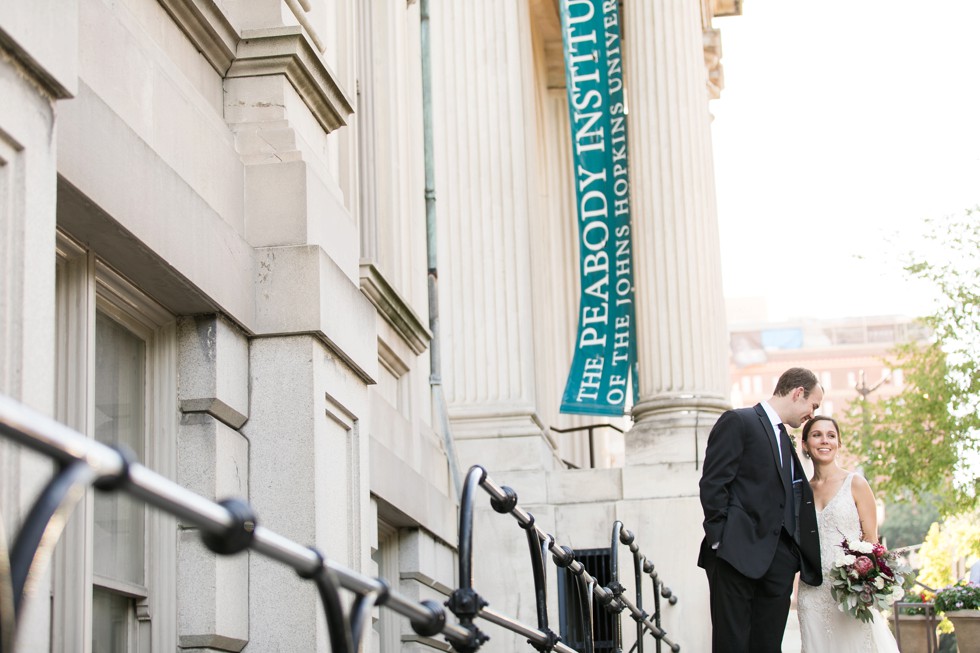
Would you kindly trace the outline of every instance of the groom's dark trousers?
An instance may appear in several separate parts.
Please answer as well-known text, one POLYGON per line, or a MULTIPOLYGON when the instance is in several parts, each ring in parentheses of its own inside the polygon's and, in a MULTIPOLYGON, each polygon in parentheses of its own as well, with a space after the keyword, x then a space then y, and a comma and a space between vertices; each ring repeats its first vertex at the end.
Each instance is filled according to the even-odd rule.
POLYGON ((795 575, 800 567, 798 549, 785 530, 779 540, 771 566, 760 579, 749 579, 712 551, 705 556, 706 568, 710 593, 710 610, 712 625, 712 652, 717 653, 779 653, 787 619, 795 575))

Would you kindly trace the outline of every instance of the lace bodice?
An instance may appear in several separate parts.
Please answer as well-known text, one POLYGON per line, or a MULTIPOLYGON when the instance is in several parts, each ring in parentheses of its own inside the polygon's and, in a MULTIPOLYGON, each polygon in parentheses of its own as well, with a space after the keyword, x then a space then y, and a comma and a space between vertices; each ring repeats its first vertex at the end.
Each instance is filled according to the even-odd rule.
POLYGON ((860 520, 851 490, 852 481, 854 474, 850 473, 846 477, 837 493, 817 515, 821 553, 821 568, 825 575, 829 569, 838 551, 842 539, 855 540, 861 539, 860 520))
POLYGON ((798 610, 802 642, 802 653, 898 653, 897 646, 881 616, 877 613, 873 623, 864 623, 848 615, 839 609, 830 591, 830 581, 827 574, 839 549, 842 539, 861 539, 860 520, 851 490, 854 473, 849 473, 837 493, 817 514, 821 554, 821 565, 825 579, 821 586, 813 587, 800 582, 798 593, 798 610))

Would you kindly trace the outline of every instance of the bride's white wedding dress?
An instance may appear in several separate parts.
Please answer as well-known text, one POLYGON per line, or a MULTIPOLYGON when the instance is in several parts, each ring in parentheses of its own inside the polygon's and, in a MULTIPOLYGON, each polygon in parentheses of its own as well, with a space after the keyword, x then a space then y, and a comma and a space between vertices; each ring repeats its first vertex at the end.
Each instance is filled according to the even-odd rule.
POLYGON ((865 623, 840 610, 831 593, 828 573, 842 539, 860 540, 861 533, 859 516, 851 491, 851 482, 854 474, 850 473, 845 479, 837 493, 817 516, 821 550, 821 562, 824 578, 822 586, 813 587, 800 582, 798 586, 798 612, 802 643, 802 653, 898 653, 899 649, 883 617, 875 610, 873 621, 865 623))

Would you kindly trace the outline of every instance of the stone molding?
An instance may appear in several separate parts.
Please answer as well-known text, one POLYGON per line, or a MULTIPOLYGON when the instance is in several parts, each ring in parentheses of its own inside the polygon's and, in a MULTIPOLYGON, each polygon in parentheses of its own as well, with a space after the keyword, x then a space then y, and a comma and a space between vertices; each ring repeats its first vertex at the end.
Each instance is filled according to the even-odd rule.
POLYGON ((256 309, 256 337, 312 335, 348 366, 353 373, 368 385, 376 383, 378 361, 375 310, 359 288, 317 244, 257 248, 257 277, 255 287, 256 309))
POLYGON ((408 580, 413 581, 431 588, 448 597, 453 593, 453 589, 424 573, 417 571, 401 572, 398 579, 404 581, 408 580))
POLYGON ((731 408, 730 403, 725 397, 703 393, 670 393, 662 392, 654 396, 642 399, 635 404, 632 410, 633 417, 637 422, 658 415, 696 411, 720 414, 731 408))
MULTIPOLYGON (((456 503, 449 497, 426 476, 423 470, 412 469, 400 458, 401 454, 392 450, 376 436, 371 435, 369 441, 370 492, 412 522, 423 525, 426 530, 445 542, 453 541, 456 527, 456 503)), ((438 590, 434 580, 430 579, 425 584, 438 590)), ((406 578, 403 570, 402 579, 406 578)))
POLYGON ((457 440, 492 437, 499 438, 535 436, 541 437, 548 442, 551 447, 557 449, 557 444, 553 435, 546 429, 532 406, 522 406, 518 404, 496 403, 492 404, 460 405, 450 405, 448 413, 453 426, 454 435, 457 440))
POLYGON ((13 62, 15 67, 23 70, 23 76, 49 100, 55 100, 72 98, 75 94, 63 84, 53 75, 25 49, 18 44, 15 40, 2 29, 0 29, 0 63, 7 61, 13 62))
POLYGON ((286 26, 274 28, 249 30, 244 31, 242 40, 238 42, 236 56, 225 76, 231 78, 277 75, 285 75, 327 134, 347 124, 347 119, 353 112, 352 103, 340 85, 337 77, 313 49, 299 26, 286 26))
POLYGON ((373 263, 361 263, 360 268, 360 286, 363 293, 377 309, 379 314, 392 326, 414 353, 420 355, 427 350, 432 334, 419 317, 392 286, 373 263))
POLYGON ((183 413, 207 413, 234 429, 240 428, 248 418, 248 337, 231 322, 219 314, 184 316, 178 318, 178 358, 180 369, 178 381, 178 404, 183 413))
POLYGON ((192 43, 219 74, 224 76, 234 60, 237 47, 240 38, 237 32, 213 0, 158 0, 161 5, 166 10, 192 43))

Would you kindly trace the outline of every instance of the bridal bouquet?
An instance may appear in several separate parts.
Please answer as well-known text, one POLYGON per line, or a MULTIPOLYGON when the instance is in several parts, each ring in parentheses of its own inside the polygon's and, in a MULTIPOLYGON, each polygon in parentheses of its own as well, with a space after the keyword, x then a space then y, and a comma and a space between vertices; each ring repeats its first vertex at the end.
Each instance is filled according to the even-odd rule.
POLYGON ((903 560, 880 544, 845 539, 839 544, 839 550, 828 574, 831 585, 831 592, 840 610, 864 622, 872 621, 873 610, 886 608, 904 596, 906 585, 912 583, 911 570, 903 560))

